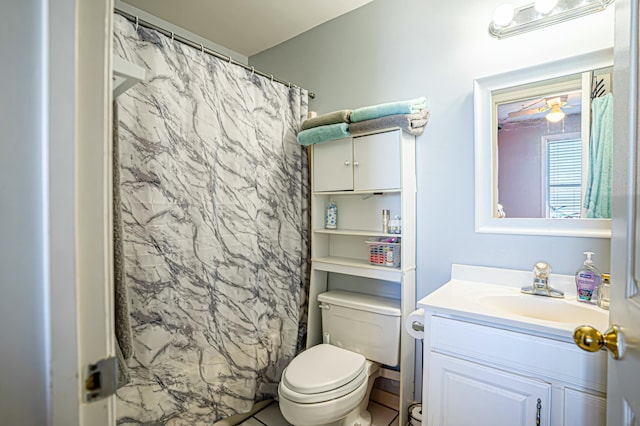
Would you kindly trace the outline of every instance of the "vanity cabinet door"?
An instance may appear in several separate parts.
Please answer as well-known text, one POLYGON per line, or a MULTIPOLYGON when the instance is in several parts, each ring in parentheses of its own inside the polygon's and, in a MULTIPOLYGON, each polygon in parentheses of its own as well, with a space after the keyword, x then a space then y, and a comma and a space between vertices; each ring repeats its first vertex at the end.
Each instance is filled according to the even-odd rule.
POLYGON ((401 187, 400 152, 400 136, 399 131, 381 133, 353 138, 354 189, 357 191, 397 189, 401 187))
POLYGON ((345 138, 337 140, 313 145, 313 190, 317 192, 353 190, 353 159, 352 138, 345 138))
POLYGON ((564 392, 564 426, 571 426, 575 425, 586 426, 606 426, 606 399, 602 397, 568 388, 564 392))
POLYGON ((541 425, 550 425, 550 407, 551 385, 543 381, 529 378, 437 353, 432 353, 429 360, 430 364, 427 416, 427 426, 457 426, 480 425, 503 426, 535 426, 539 415, 541 425))

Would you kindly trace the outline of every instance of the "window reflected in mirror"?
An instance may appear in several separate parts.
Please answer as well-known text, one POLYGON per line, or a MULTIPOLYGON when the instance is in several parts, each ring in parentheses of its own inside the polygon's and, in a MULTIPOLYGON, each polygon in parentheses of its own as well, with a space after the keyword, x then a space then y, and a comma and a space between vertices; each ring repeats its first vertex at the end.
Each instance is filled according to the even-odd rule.
POLYGON ((613 105, 611 82, 612 67, 596 70, 491 92, 495 120, 493 128, 494 154, 494 218, 542 218, 559 219, 610 218, 613 105))

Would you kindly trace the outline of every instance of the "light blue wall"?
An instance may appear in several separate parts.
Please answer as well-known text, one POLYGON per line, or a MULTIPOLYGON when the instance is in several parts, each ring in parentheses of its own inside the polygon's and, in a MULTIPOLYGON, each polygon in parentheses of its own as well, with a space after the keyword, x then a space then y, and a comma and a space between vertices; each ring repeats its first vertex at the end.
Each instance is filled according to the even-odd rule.
POLYGON ((494 266, 528 270, 539 259, 548 260, 556 273, 573 274, 582 263, 582 252, 588 249, 597 253, 596 262, 604 271, 609 269, 609 240, 580 238, 477 234, 474 228, 473 79, 613 46, 613 7, 599 13, 545 29, 502 40, 495 40, 488 35, 487 29, 493 10, 502 0, 473 1, 375 0, 370 4, 322 25, 280 45, 250 58, 250 65, 301 85, 317 93, 317 98, 310 103, 310 109, 321 113, 341 109, 412 98, 422 95, 429 97, 432 113, 426 131, 417 141, 418 202, 418 297, 424 296, 449 280, 451 263, 494 266))
POLYGON ((43 68, 43 40, 41 24, 45 12, 44 2, 37 0, 3 2, 0 18, 0 61, 2 68, 0 75, 0 318, 0 424, 32 426, 47 424, 47 401, 48 383, 46 322, 43 240, 43 175, 42 120, 43 88, 41 83, 43 68))

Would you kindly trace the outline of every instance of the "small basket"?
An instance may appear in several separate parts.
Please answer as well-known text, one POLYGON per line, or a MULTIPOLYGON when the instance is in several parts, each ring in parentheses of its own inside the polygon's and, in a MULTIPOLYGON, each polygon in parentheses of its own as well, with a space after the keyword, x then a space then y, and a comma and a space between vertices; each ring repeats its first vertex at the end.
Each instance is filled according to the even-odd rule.
POLYGON ((369 248, 369 262, 375 265, 393 267, 399 267, 401 258, 401 243, 395 243, 375 241, 366 241, 369 248))

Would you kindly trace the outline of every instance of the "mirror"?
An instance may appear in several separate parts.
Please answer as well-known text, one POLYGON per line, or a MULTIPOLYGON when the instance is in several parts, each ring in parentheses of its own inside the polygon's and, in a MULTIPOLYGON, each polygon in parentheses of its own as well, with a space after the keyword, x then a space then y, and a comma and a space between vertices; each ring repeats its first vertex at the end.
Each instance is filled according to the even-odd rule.
POLYGON ((610 155, 602 150, 602 145, 611 149, 611 122, 602 121, 602 108, 612 108, 611 87, 613 56, 612 48, 575 57, 475 80, 474 84, 476 180, 476 232, 597 237, 610 238, 610 182, 601 178, 610 174, 610 155))

